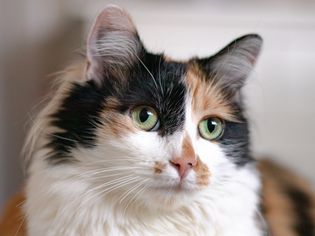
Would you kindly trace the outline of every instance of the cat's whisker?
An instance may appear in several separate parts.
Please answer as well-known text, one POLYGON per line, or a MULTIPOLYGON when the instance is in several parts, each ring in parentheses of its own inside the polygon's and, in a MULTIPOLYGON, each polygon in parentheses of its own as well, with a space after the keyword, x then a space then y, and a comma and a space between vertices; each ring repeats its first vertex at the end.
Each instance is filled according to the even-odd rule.
POLYGON ((162 86, 161 77, 161 65, 162 57, 160 57, 158 71, 158 79, 161 91, 162 98, 163 96, 164 98, 164 87, 162 86))
POLYGON ((139 188, 137 187, 143 184, 141 181, 138 185, 136 185, 128 190, 129 191, 125 191, 127 192, 123 194, 119 200, 118 200, 120 204, 122 203, 124 199, 128 197, 128 196, 134 189, 139 188))
POLYGON ((136 178, 129 179, 119 182, 114 185, 104 189, 98 192, 97 192, 93 195, 92 195, 91 199, 97 196, 104 195, 105 195, 115 190, 125 186, 132 183, 137 182, 141 179, 138 177, 134 177, 136 178))
POLYGON ((85 176, 89 179, 93 179, 91 180, 96 179, 104 179, 117 176, 123 176, 123 173, 119 172, 121 173, 112 174, 108 175, 93 175, 85 176))
POLYGON ((142 192, 146 189, 147 185, 146 183, 150 181, 148 179, 147 181, 143 181, 139 187, 140 187, 140 191, 139 189, 135 194, 127 203, 123 212, 124 212, 123 214, 124 216, 129 206, 133 201, 137 199, 138 195, 139 197, 141 193, 142 195, 142 192))
POLYGON ((130 181, 138 181, 138 178, 140 177, 136 177, 131 175, 128 177, 127 177, 115 179, 115 181, 111 181, 111 183, 108 182, 97 186, 93 188, 88 190, 85 194, 85 195, 89 195, 92 193, 94 193, 95 196, 99 196, 97 195, 102 194, 105 192, 106 192, 111 189, 116 187, 123 186, 124 183, 128 183, 130 181))
POLYGON ((89 169, 98 170, 102 170, 110 168, 115 168, 115 167, 119 168, 120 167, 124 168, 131 167, 129 168, 138 167, 136 166, 129 166, 134 163, 131 163, 126 160, 110 160, 102 162, 97 162, 91 163, 86 165, 86 164, 81 168, 83 168, 87 170, 89 169), (114 163, 115 163, 115 165, 111 165, 114 163))
POLYGON ((137 167, 111 167, 109 168, 100 168, 99 171, 95 171, 95 169, 90 171, 88 171, 78 175, 78 176, 82 176, 95 175, 109 172, 120 171, 136 170, 140 170, 143 168, 137 167))
POLYGON ((138 169, 141 167, 131 166, 118 166, 106 167, 106 166, 98 168, 94 168, 92 167, 94 166, 89 167, 94 169, 92 169, 89 171, 88 167, 87 170, 85 173, 93 173, 97 174, 100 173, 113 171, 126 170, 131 170, 138 169))
POLYGON ((104 179, 101 180, 103 181, 99 181, 97 185, 94 187, 88 190, 86 193, 93 192, 98 191, 96 190, 102 189, 106 187, 111 186, 118 184, 127 180, 129 180, 133 179, 138 178, 138 177, 132 174, 125 176, 121 176, 117 178, 115 178, 109 181, 104 181, 104 179))
POLYGON ((95 168, 91 167, 87 169, 84 170, 83 173, 78 174, 78 176, 83 176, 98 175, 104 173, 110 172, 123 171, 136 170, 140 170, 143 168, 139 167, 105 167, 105 166, 102 168, 95 168))
POLYGON ((118 183, 121 181, 123 181, 134 178, 134 175, 131 174, 131 175, 124 176, 119 178, 114 179, 108 182, 106 182, 97 186, 93 188, 88 190, 86 193, 94 192, 94 191, 110 185, 118 183))
POLYGON ((18 236, 20 231, 21 231, 22 228, 26 220, 26 217, 20 216, 22 217, 19 217, 21 221, 21 222, 18 227, 16 233, 15 231, 15 235, 13 236, 18 236))
POLYGON ((78 141, 73 139, 64 137, 56 134, 48 134, 52 137, 55 137, 63 140, 70 141, 76 143, 78 143, 78 141))
POLYGON ((134 55, 139 61, 145 69, 149 74, 153 80, 153 81, 155 85, 157 90, 159 88, 156 81, 155 77, 153 75, 144 63, 139 57, 137 54, 134 54, 134 55))
POLYGON ((99 124, 95 121, 90 121, 89 119, 88 123, 94 128, 100 128, 100 124, 99 124))
MULTIPOLYGON (((90 164, 92 165, 105 163, 112 162, 121 161, 125 161, 129 162, 128 161, 132 163, 136 161, 145 161, 149 162, 148 161, 143 159, 137 158, 139 159, 135 158, 133 158, 133 156, 131 161, 131 157, 121 158, 117 157, 119 158, 107 158, 103 160, 96 161, 92 161, 94 162, 90 164)), ((89 165, 88 163, 87 165, 89 165)))
POLYGON ((95 165, 91 164, 92 165, 84 165, 86 166, 82 167, 82 171, 90 172, 94 172, 97 173, 97 171, 121 169, 121 170, 128 169, 133 169, 144 168, 153 166, 153 164, 146 165, 142 165, 134 166, 133 163, 124 163, 127 161, 123 161, 116 163, 114 164, 116 165, 110 165, 115 162, 111 161, 108 161, 110 162, 99 163, 95 163, 95 165), (119 165, 120 164, 122 165, 119 165))
POLYGON ((113 186, 106 189, 106 195, 109 191, 110 192, 124 186, 128 184, 132 183, 136 182, 135 183, 139 181, 140 180, 142 179, 138 177, 136 177, 125 181, 124 182, 119 184, 120 185, 113 186))
POLYGON ((106 181, 108 179, 110 179, 114 177, 121 177, 125 174, 123 173, 115 173, 117 174, 107 175, 85 175, 87 176, 82 175, 77 177, 83 178, 87 180, 94 181, 101 181, 99 180, 106 181))
POLYGON ((118 173, 111 175, 91 175, 86 177, 87 180, 94 181, 92 180, 97 181, 105 181, 114 177, 122 177, 126 176, 124 175, 129 173, 128 172, 124 173, 118 173))

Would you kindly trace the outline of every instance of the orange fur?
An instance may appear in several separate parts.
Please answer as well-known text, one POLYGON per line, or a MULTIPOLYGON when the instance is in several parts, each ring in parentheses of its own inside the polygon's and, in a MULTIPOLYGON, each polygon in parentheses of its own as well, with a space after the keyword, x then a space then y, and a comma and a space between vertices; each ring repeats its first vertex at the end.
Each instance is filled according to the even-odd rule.
POLYGON ((26 231, 25 218, 24 214, 22 210, 23 205, 25 198, 24 193, 20 193, 18 194, 12 198, 10 200, 6 206, 4 213, 0 219, 0 235, 3 236, 25 236, 27 235, 26 231))
POLYGON ((158 161, 156 161, 154 165, 154 173, 159 174, 161 174, 165 168, 166 166, 166 164, 164 164, 158 161))
POLYGON ((195 116, 196 120, 199 121, 206 117, 218 117, 227 120, 236 121, 233 109, 224 95, 222 91, 218 85, 214 83, 210 83, 205 81, 205 75, 195 66, 193 65, 189 67, 186 77, 186 82, 190 92, 192 99, 192 112, 195 116))
POLYGON ((120 105, 117 99, 111 97, 107 99, 106 100, 106 108, 102 110, 101 119, 102 119, 106 121, 101 127, 98 131, 98 136, 101 138, 105 138, 105 139, 112 136, 113 135, 117 137, 121 137, 127 134, 125 133, 127 132, 132 133, 136 131, 136 128, 133 123, 131 119, 128 115, 121 114, 116 111, 119 105, 120 105))
POLYGON ((180 158, 181 158, 189 160, 193 160, 191 161, 195 160, 195 152, 191 142, 191 140, 189 136, 189 135, 186 134, 184 137, 182 145, 182 153, 180 158))
POLYGON ((201 186, 205 186, 209 184, 209 181, 211 173, 210 172, 207 166, 198 158, 197 159, 197 165, 193 167, 194 171, 196 172, 197 180, 197 185, 201 186))

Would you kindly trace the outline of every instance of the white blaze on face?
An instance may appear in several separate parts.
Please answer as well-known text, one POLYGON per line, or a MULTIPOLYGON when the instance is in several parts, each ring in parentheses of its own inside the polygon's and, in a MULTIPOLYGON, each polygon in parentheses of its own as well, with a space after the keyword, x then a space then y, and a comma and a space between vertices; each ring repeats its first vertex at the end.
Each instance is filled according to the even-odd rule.
POLYGON ((199 135, 198 126, 199 123, 203 117, 199 117, 196 115, 199 111, 192 111, 192 98, 188 97, 186 104, 186 110, 185 123, 184 127, 186 135, 190 137, 192 147, 198 159, 198 163, 203 166, 203 170, 198 169, 194 169, 191 174, 192 174, 196 180, 199 174, 204 176, 203 182, 208 183, 202 187, 207 187, 214 181, 210 181, 214 178, 218 168, 226 163, 231 163, 227 160, 223 151, 220 147, 218 143, 207 140, 203 138, 199 135), (209 172, 205 178, 205 168, 209 172))

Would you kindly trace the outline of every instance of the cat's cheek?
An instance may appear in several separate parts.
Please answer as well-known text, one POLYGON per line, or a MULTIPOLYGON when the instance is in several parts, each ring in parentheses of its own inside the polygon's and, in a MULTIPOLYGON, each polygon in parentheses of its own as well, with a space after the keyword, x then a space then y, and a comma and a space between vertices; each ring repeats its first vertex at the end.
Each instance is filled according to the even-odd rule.
POLYGON ((151 186, 159 188, 160 187, 174 187, 179 184, 180 180, 179 176, 176 170, 166 162, 161 162, 157 161, 154 165, 151 177, 152 179, 151 186))
POLYGON ((162 156, 162 157, 167 155, 166 151, 165 153, 166 148, 161 144, 163 144, 163 140, 158 136, 156 132, 137 131, 137 132, 130 134, 129 134, 124 138, 120 141, 125 144, 126 147, 130 149, 131 152, 136 152, 145 160, 155 160, 162 156))
POLYGON ((208 186, 210 182, 211 174, 209 166, 203 162, 202 162, 200 158, 198 156, 197 165, 193 167, 193 169, 195 176, 195 185, 198 187, 203 188, 208 186))
POLYGON ((226 164, 227 160, 223 151, 221 147, 217 143, 208 141, 200 138, 196 144, 196 153, 199 159, 200 165, 201 166, 197 166, 196 171, 196 183, 205 186, 211 185, 212 181, 213 183, 213 178, 219 177, 216 175, 220 175, 220 168, 226 164))

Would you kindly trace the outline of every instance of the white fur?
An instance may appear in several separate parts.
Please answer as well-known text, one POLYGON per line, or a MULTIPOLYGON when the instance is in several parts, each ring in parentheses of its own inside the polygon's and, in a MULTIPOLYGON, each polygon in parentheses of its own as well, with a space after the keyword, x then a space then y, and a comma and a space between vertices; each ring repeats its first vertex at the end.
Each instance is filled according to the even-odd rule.
MULTIPOLYGON (((156 132, 139 131, 134 134, 127 135, 122 138, 107 137, 100 128, 96 147, 92 149, 87 149, 80 147, 74 150, 71 154, 79 161, 74 163, 61 165, 50 165, 44 160, 50 149, 41 149, 32 142, 33 152, 32 161, 29 171, 30 176, 27 182, 27 198, 25 206, 29 236, 46 236, 65 235, 70 236, 85 235, 92 236, 115 235, 145 236, 156 235, 237 236, 258 236, 262 235, 255 218, 259 200, 258 194, 260 183, 254 166, 236 167, 226 156, 218 145, 198 137, 197 132, 197 121, 193 116, 188 101, 186 109, 186 117, 185 130, 164 138, 160 137, 156 132), (196 153, 208 167, 211 173, 210 182, 207 187, 197 187, 195 171, 190 171, 185 180, 181 191, 175 190, 179 182, 179 177, 176 170, 168 163, 172 157, 180 154, 184 133, 190 136, 196 153), (165 163, 166 167, 161 174, 154 173, 153 167, 156 160, 165 163)), ((46 143, 41 133, 45 127, 37 128, 37 134, 32 134, 42 138, 40 143, 46 143)), ((46 115, 42 113, 41 120, 46 115)))

